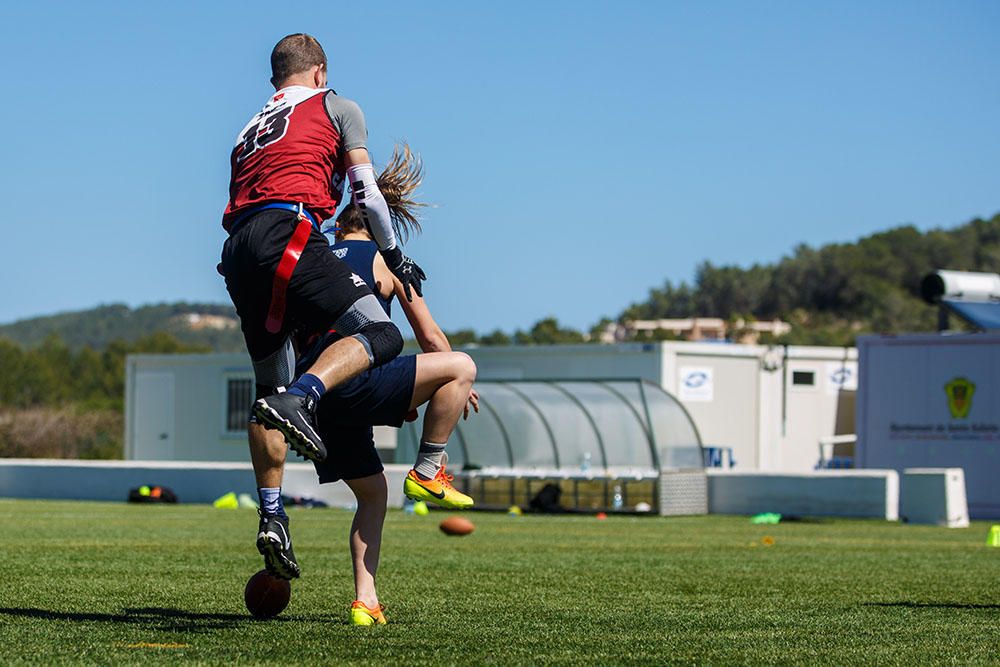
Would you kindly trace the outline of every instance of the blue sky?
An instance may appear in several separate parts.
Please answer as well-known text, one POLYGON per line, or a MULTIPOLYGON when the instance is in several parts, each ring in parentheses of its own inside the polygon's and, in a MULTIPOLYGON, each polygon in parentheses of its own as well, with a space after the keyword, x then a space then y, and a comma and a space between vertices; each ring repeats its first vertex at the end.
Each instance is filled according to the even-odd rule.
POLYGON ((426 160, 424 199, 437 205, 425 217, 425 233, 406 247, 431 276, 425 293, 445 329, 513 330, 550 315, 581 329, 639 299, 665 279, 690 280, 700 260, 744 265, 777 260, 797 244, 847 241, 902 223, 944 228, 1000 211, 1000 2, 618 2, 388 3, 296 2, 40 3, 2 4, 0 38, 6 98, 1 106, 0 196, 7 202, 0 248, 0 322, 101 304, 229 300, 214 269, 224 237, 219 222, 228 183, 228 156, 236 133, 269 95, 268 55, 275 41, 289 32, 313 32, 328 50, 332 87, 363 105, 376 163, 388 156, 394 141, 406 139, 426 160))

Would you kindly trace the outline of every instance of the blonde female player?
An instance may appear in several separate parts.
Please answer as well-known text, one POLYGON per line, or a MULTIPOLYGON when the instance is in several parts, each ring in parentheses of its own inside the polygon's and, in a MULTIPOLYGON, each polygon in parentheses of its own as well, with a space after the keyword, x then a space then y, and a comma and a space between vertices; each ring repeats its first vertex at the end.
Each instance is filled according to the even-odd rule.
MULTIPOLYGON (((387 499, 387 482, 374 443, 372 425, 401 426, 417 407, 427 403, 417 460, 404 481, 404 494, 412 499, 433 503, 448 509, 471 508, 473 499, 454 488, 447 473, 445 448, 460 416, 468 418, 470 407, 478 413, 478 395, 472 387, 476 374, 475 362, 465 353, 452 351, 449 342, 433 318, 425 300, 418 294, 407 294, 407 287, 389 271, 364 223, 362 212, 352 204, 337 217, 333 252, 370 286, 388 315, 396 296, 423 353, 401 356, 326 393, 318 406, 319 435, 328 446, 328 459, 315 463, 321 484, 343 479, 357 498, 358 507, 350 532, 356 598, 350 609, 350 623, 357 625, 385 624, 386 620, 376 592, 375 580, 387 499)), ((405 146, 395 151, 388 165, 377 180, 400 238, 421 229, 414 210, 421 205, 410 198, 422 180, 420 160, 405 146)), ((307 355, 299 364, 310 363, 307 355)))

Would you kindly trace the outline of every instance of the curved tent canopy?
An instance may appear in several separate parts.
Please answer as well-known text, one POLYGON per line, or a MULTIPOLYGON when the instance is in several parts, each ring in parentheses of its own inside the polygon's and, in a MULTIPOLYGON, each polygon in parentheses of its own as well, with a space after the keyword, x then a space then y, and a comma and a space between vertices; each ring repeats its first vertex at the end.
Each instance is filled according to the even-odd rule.
MULTIPOLYGON (((703 466, 700 437, 690 416, 678 401, 656 384, 642 380, 615 380, 481 381, 476 383, 481 405, 480 413, 460 422, 449 443, 449 465, 456 469, 541 470, 564 472, 611 471, 698 468, 703 466)), ((396 461, 412 461, 419 446, 423 414, 420 419, 403 427, 399 433, 396 461)))

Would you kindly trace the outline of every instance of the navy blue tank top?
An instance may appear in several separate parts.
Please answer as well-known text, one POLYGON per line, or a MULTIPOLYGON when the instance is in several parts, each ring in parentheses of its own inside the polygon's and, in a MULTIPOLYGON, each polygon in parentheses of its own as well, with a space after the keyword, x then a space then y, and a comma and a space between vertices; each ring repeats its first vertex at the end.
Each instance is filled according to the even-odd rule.
POLYGON ((358 240, 344 240, 331 245, 332 250, 337 257, 345 263, 366 282, 387 314, 391 316, 391 306, 392 294, 387 300, 379 293, 373 270, 374 258, 379 249, 374 241, 358 240))

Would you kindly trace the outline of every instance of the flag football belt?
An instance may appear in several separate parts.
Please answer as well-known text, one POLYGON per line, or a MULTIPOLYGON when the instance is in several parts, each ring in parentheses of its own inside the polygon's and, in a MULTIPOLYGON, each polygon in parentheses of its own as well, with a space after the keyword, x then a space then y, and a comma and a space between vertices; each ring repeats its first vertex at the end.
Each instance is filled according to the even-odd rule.
POLYGON ((301 204, 297 205, 281 203, 271 203, 258 208, 254 212, 269 209, 284 209, 296 212, 298 222, 292 235, 285 248, 273 279, 271 299, 265 326, 266 330, 272 334, 277 334, 282 329, 286 306, 286 292, 295 268, 314 228, 319 231, 319 226, 311 214, 307 212, 301 204))
POLYGON ((245 212, 230 225, 228 231, 230 235, 235 234, 238 228, 252 217, 258 213, 266 210, 275 209, 285 210, 296 213, 301 217, 304 217, 310 221, 317 231, 322 232, 319 221, 303 207, 305 205, 283 202, 274 202, 255 207, 245 212))
POLYGON ((273 278, 271 298, 264 329, 273 335, 281 331, 286 308, 286 294, 293 272, 308 241, 313 228, 320 232, 319 222, 300 204, 275 202, 253 208, 236 220, 230 228, 230 234, 234 233, 239 226, 254 215, 264 210, 277 209, 286 210, 296 213, 298 222, 286 246, 273 278))

